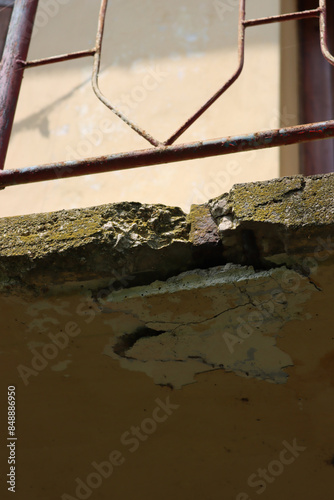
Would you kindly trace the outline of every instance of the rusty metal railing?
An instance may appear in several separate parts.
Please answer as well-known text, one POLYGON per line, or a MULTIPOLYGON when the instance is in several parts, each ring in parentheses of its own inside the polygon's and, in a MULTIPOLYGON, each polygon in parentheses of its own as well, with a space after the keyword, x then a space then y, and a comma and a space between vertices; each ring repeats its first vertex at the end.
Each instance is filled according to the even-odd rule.
POLYGON ((320 26, 320 44, 323 57, 334 66, 334 58, 328 49, 327 38, 327 17, 326 0, 319 0, 319 8, 275 16, 253 19, 246 19, 246 0, 239 0, 238 47, 238 62, 236 70, 229 80, 180 127, 166 141, 160 141, 153 137, 118 110, 102 93, 99 87, 99 75, 103 35, 108 0, 102 0, 100 9, 95 48, 32 61, 26 61, 38 0, 16 0, 14 7, 0 69, 0 188, 12 185, 118 170, 228 154, 255 149, 261 149, 334 137, 334 120, 271 130, 257 133, 177 145, 172 145, 221 95, 227 91, 240 75, 243 69, 245 53, 245 30, 249 27, 292 20, 318 17, 320 26), (13 170, 3 170, 24 69, 93 55, 92 87, 98 99, 129 126, 152 145, 151 149, 135 151, 87 159, 80 161, 68 161, 13 170))

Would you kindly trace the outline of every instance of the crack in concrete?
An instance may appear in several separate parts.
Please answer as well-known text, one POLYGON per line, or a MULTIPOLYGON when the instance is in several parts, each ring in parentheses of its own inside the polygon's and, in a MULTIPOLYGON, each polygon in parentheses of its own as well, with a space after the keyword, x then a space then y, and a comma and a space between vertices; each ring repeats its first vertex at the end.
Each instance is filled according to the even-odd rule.
MULTIPOLYGON (((149 322, 150 325, 155 324, 178 324, 174 329, 160 330, 155 330, 148 327, 146 322, 143 326, 137 328, 135 332, 131 333, 127 333, 118 338, 118 342, 114 345, 113 350, 116 354, 124 358, 131 359, 136 359, 126 355, 126 352, 136 345, 141 339, 151 337, 157 337, 165 333, 169 334, 172 336, 176 336, 176 331, 183 327, 196 325, 206 323, 218 318, 224 314, 246 306, 251 304, 255 307, 258 307, 250 301, 237 306, 226 309, 216 314, 203 320, 185 323, 164 321, 149 322)), ((125 313, 139 319, 133 312, 127 312, 125 313)), ((196 358, 193 356, 189 356, 189 358, 196 358)), ((239 288, 240 293, 242 294, 242 292, 239 288)))
MULTIPOLYGON (((185 303, 191 304, 195 297, 199 308, 203 298, 203 316, 185 321, 181 315, 179 321, 169 321, 165 319, 160 300, 156 303, 156 297, 160 297, 162 282, 153 283, 150 288, 146 288, 145 300, 142 296, 142 287, 134 288, 129 298, 130 302, 125 301, 123 305, 127 312, 143 324, 131 333, 119 333, 104 350, 106 354, 119 361, 122 367, 132 370, 143 372, 153 378, 156 384, 178 388, 195 381, 193 375, 219 369, 239 375, 265 380, 280 384, 287 381, 288 375, 283 369, 294 364, 289 355, 281 350, 276 344, 279 331, 288 320, 305 318, 302 306, 315 288, 309 280, 299 272, 282 267, 264 271, 250 271, 250 268, 239 266, 230 267, 226 265, 205 271, 201 270, 187 272, 165 282, 163 293, 177 297, 180 292, 185 303), (283 279, 286 271, 298 278, 298 290, 283 290, 280 284, 279 276, 283 279), (159 304, 160 320, 150 321, 151 309, 159 304), (228 304, 221 310, 209 315, 210 308, 217 308, 220 302, 219 298, 228 304), (146 307, 142 307, 144 300, 146 307)), ((179 300, 170 300, 167 310, 173 311, 175 303, 175 313, 179 314, 179 300)))
POLYGON ((292 188, 289 190, 285 192, 280 194, 280 197, 277 198, 276 199, 274 195, 273 198, 262 203, 254 203, 254 207, 256 208, 268 205, 274 203, 281 203, 284 199, 289 198, 294 194, 303 192, 305 188, 306 184, 306 181, 303 177, 301 180, 301 186, 296 188, 292 188))
POLYGON ((110 314, 104 323, 114 332, 108 354, 125 368, 146 372, 157 383, 184 385, 192 382, 196 373, 218 368, 284 383, 288 375, 281 368, 292 364, 289 355, 277 348, 276 335, 287 321, 307 318, 303 308, 311 293, 323 291, 313 279, 313 268, 304 264, 306 258, 316 254, 319 243, 334 227, 334 175, 305 179, 301 176, 234 186, 230 192, 203 205, 195 205, 188 216, 180 208, 124 202, 100 207, 0 220, 0 229, 5 237, 0 243, 0 284, 5 294, 13 294, 13 289, 28 291, 33 295, 67 293, 75 286, 89 288, 97 314, 110 314), (292 288, 286 271, 292 272, 292 288), (282 296, 275 299, 275 286, 282 296), (115 270, 123 270, 121 275, 115 276, 115 270), (108 281, 107 287, 102 290, 102 284, 108 281))

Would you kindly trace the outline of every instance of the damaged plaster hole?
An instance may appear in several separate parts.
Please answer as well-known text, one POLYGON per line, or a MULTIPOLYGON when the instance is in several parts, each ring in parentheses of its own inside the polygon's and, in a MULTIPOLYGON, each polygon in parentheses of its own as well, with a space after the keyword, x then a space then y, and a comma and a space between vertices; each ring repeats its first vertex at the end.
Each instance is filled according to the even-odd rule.
POLYGON ((119 356, 124 358, 133 359, 131 356, 127 356, 127 352, 134 346, 139 339, 158 336, 166 332, 161 331, 157 331, 147 327, 143 326, 144 327, 139 327, 132 333, 123 335, 113 347, 113 351, 119 356))
POLYGON ((167 385, 177 389, 196 382, 196 375, 213 370, 232 372, 241 377, 258 379, 277 384, 285 384, 288 378, 287 368, 293 366, 293 359, 277 343, 285 324, 291 321, 307 319, 307 302, 316 291, 307 278, 283 267, 257 271, 250 267, 225 265, 204 270, 191 270, 163 281, 157 281, 149 285, 130 288, 126 291, 116 292, 103 301, 103 307, 109 316, 105 321, 112 335, 104 350, 105 354, 118 361, 123 369, 145 373, 158 385, 167 385), (279 287, 287 274, 299 279, 299 287, 292 293, 279 287), (226 331, 240 342, 231 349, 226 339, 226 331))

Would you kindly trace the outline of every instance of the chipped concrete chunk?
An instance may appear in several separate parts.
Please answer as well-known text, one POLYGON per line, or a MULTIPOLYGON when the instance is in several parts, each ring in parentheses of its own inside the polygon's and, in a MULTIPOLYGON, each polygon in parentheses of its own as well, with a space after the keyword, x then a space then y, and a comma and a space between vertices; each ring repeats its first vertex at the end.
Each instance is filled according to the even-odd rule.
POLYGON ((163 280, 187 270, 212 267, 230 262, 243 265, 251 265, 258 269, 268 269, 274 265, 299 266, 301 259, 314 253, 323 241, 334 236, 334 174, 308 177, 297 176, 234 186, 231 191, 203 205, 194 205, 187 216, 180 208, 160 205, 148 205, 132 202, 125 202, 97 207, 0 219, 0 291, 11 294, 14 290, 37 294, 46 292, 55 286, 64 286, 86 282, 117 282, 117 275, 131 277, 131 285, 143 285, 158 279, 163 280))
POLYGON ((279 224, 283 224, 288 227, 295 227, 305 225, 323 225, 334 222, 334 174, 306 177, 300 176, 279 178, 274 180, 234 185, 230 192, 210 201, 209 205, 213 216, 216 219, 228 214, 233 214, 237 220, 242 221, 262 222, 279 224))
POLYGON ((212 200, 208 203, 212 217, 216 222, 223 247, 223 254, 225 261, 254 265, 258 267, 269 267, 272 263, 281 264, 297 264, 303 257, 313 254, 319 246, 319 241, 325 236, 334 236, 334 174, 306 177, 300 176, 279 178, 275 180, 235 185, 230 192, 212 200))
MULTIPOLYGON (((311 294, 320 294, 321 287, 310 271, 325 261, 328 266, 334 255, 334 174, 305 178, 301 176, 234 186, 231 191, 205 204, 193 206, 187 216, 180 208, 126 202, 78 210, 0 219, 0 298, 6 304, 13 297, 31 304, 54 304, 55 300, 66 296, 89 297, 91 306, 102 323, 103 335, 111 336, 105 352, 125 369, 144 372, 157 384, 168 385, 178 388, 195 381, 195 375, 216 369, 280 384, 287 380, 288 372, 286 368, 292 365, 291 353, 282 351, 277 342, 285 324, 293 320, 307 318, 306 307, 311 294)), ((31 328, 41 330, 53 322, 46 314, 30 323, 31 328)), ((55 363, 53 371, 61 371, 64 365, 55 363)))
POLYGON ((232 265, 227 265, 204 270, 194 270, 169 279, 165 282, 158 281, 146 287, 136 287, 111 293, 105 300, 101 300, 102 311, 109 314, 106 323, 110 326, 111 340, 104 353, 119 361, 123 368, 144 372, 153 379, 156 384, 169 385, 178 388, 195 381, 195 375, 207 371, 221 369, 234 372, 241 376, 266 380, 275 383, 285 383, 288 376, 284 368, 293 364, 289 354, 282 351, 276 346, 276 338, 285 322, 305 318, 304 305, 316 289, 305 277, 283 267, 267 271, 255 272, 252 268, 232 265), (292 291, 286 286, 290 279, 298 281, 298 287, 292 291))
POLYGON ((180 208, 161 205, 145 205, 138 203, 125 202, 84 209, 66 210, 52 213, 13 217, 0 219, 0 286, 6 287, 6 282, 11 278, 10 287, 21 286, 47 287, 58 283, 77 282, 109 277, 113 277, 115 271, 149 280, 166 277, 179 271, 187 263, 191 263, 191 252, 188 240, 189 226, 185 215, 180 208))

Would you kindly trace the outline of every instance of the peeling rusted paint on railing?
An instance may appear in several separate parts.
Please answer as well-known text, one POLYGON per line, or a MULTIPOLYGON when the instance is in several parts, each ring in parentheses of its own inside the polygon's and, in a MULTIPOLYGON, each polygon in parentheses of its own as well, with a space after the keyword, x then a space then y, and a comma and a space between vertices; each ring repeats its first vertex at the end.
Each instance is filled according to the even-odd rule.
POLYGON ((252 150, 262 149, 308 141, 319 140, 334 136, 334 120, 322 122, 300 126, 284 128, 239 136, 234 136, 215 140, 203 141, 179 145, 158 147, 149 149, 85 159, 81 161, 69 161, 0 172, 0 189, 8 186, 92 174, 121 170, 153 165, 177 162, 194 159, 223 155, 252 150))
POLYGON ((94 56, 92 79, 93 90, 99 99, 113 112, 135 131, 155 147, 151 149, 124 153, 78 161, 71 161, 0 172, 0 188, 11 185, 111 171, 221 155, 244 151, 280 146, 334 137, 334 120, 238 136, 171 146, 236 80, 242 72, 245 54, 245 29, 248 27, 313 17, 319 17, 320 29, 320 41, 322 52, 327 61, 334 65, 334 59, 328 48, 327 41, 328 30, 326 0, 319 0, 319 8, 256 19, 246 19, 246 0, 239 0, 238 66, 231 78, 175 132, 165 141, 160 141, 153 137, 117 110, 101 92, 98 85, 103 35, 108 0, 101 0, 95 48, 31 61, 26 60, 34 18, 39 0, 16 0, 5 48, 4 56, 0 69, 0 169, 3 168, 23 73, 24 69, 89 56, 94 56))
POLYGON ((15 1, 0 67, 0 169, 3 169, 14 119, 15 112, 23 76, 24 66, 21 62, 26 60, 29 47, 36 12, 38 4, 38 0, 17 0, 15 1))

